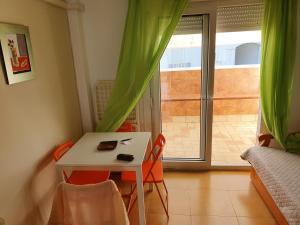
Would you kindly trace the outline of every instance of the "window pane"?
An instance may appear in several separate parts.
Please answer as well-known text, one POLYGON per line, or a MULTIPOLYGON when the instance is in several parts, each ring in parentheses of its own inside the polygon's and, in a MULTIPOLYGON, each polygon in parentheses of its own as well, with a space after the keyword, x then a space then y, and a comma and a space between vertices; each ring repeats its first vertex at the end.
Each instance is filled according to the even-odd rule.
POLYGON ((213 114, 212 156, 212 164, 227 164, 231 165, 242 164, 248 164, 240 158, 240 154, 248 148, 254 145, 256 140, 259 91, 259 67, 260 61, 261 35, 261 31, 240 31, 238 32, 231 32, 217 33, 216 38, 216 62, 214 79, 213 114))
POLYGON ((184 16, 179 23, 174 34, 169 43, 160 62, 161 96, 162 133, 165 135, 167 140, 164 152, 164 158, 186 158, 200 159, 200 112, 201 98, 200 93, 202 70, 201 72, 202 54, 202 16, 184 16))

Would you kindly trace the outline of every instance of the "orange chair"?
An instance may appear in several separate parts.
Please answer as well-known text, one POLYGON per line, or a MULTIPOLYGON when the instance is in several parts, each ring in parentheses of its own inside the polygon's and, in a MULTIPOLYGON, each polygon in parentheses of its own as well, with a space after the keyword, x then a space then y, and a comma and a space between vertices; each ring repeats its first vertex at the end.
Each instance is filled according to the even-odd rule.
POLYGON ((121 126, 117 131, 118 132, 135 132, 136 130, 135 126, 131 123, 129 122, 124 122, 121 126))
MULTIPOLYGON (((166 214, 169 218, 168 207, 168 191, 163 178, 163 168, 161 158, 165 143, 165 137, 161 134, 159 134, 149 155, 146 161, 144 161, 142 166, 143 176, 143 185, 153 183, 155 184, 158 193, 166 214), (162 193, 160 191, 158 187, 158 183, 162 183, 166 193, 166 205, 163 199, 162 193)), ((126 172, 122 172, 121 179, 123 182, 134 183, 136 182, 136 176, 135 172, 129 171, 124 171, 126 172)), ((136 200, 136 196, 133 201, 132 203, 132 196, 136 188, 136 184, 135 183, 134 187, 129 194, 130 199, 129 201, 128 210, 129 214, 136 200)))
MULTIPOLYGON (((67 174, 64 170, 63 175, 66 182, 72 184, 79 185, 90 184, 94 184, 102 182, 108 179, 110 175, 110 171, 98 171, 90 170, 92 171, 85 170, 79 171, 81 170, 73 170, 69 176, 67 174)), ((69 140, 64 143, 58 146, 54 149, 53 156, 54 160, 57 161, 70 149, 73 145, 72 141, 69 140)))

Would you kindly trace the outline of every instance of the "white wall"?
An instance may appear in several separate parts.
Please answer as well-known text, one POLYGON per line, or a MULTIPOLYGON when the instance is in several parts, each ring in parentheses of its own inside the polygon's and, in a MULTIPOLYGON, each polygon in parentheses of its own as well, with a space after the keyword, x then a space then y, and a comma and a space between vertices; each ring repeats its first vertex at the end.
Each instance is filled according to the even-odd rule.
POLYGON ((51 153, 54 146, 68 139, 75 141, 82 135, 81 119, 71 50, 67 16, 65 10, 53 7, 38 0, 0 0, 0 21, 5 22, 23 24, 29 26, 35 66, 35 79, 33 80, 9 86, 6 84, 3 71, 0 64, 0 199, 0 216, 5 219, 7 225, 42 225, 47 223, 53 193, 57 184, 55 167, 51 153))
POLYGON ((117 69, 120 50, 127 12, 127 7, 128 5, 127 0, 83 0, 85 7, 85 11, 82 15, 83 21, 83 26, 85 37, 85 43, 87 54, 90 78, 93 89, 96 80, 114 79, 117 69))
MULTIPOLYGON (((99 80, 114 80, 116 75, 124 29, 126 20, 128 4, 128 0, 82 0, 82 2, 85 6, 85 11, 82 13, 83 27, 88 67, 92 92, 94 98, 96 81, 99 80)), ((141 130, 147 131, 151 131, 151 125, 150 96, 149 88, 140 102, 141 107, 137 107, 139 112, 139 118, 140 120, 139 125, 141 130)))

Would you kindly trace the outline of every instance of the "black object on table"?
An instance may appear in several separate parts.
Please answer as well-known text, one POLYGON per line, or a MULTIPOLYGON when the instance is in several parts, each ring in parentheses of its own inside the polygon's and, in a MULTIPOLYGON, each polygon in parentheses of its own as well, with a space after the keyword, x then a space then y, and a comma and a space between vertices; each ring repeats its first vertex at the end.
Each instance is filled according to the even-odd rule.
POLYGON ((127 161, 133 161, 134 160, 134 156, 129 154, 118 154, 117 157, 118 160, 127 161))

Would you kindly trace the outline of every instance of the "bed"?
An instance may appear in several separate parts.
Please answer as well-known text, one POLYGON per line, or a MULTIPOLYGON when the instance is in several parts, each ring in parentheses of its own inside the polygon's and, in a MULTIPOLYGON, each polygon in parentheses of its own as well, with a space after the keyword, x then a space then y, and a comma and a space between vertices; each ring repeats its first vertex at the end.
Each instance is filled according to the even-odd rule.
POLYGON ((252 165, 251 178, 252 182, 270 210, 277 221, 279 225, 300 225, 300 155, 290 153, 280 150, 272 148, 259 146, 256 146, 249 149, 240 156, 252 165))

